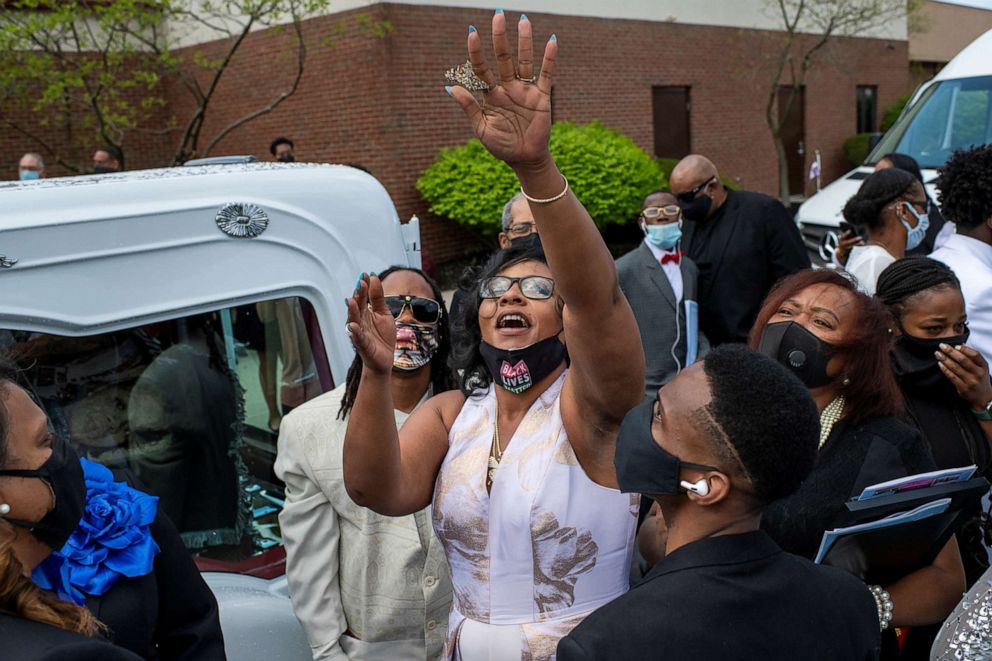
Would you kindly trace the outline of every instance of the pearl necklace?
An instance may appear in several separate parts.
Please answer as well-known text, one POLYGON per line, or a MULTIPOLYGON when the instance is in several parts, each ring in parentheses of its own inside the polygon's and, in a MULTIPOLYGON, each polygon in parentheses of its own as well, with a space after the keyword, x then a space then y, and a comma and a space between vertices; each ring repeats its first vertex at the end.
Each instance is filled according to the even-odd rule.
POLYGON ((833 428, 843 415, 845 404, 845 397, 840 395, 829 403, 824 409, 820 415, 820 420, 821 428, 818 449, 822 449, 833 428))

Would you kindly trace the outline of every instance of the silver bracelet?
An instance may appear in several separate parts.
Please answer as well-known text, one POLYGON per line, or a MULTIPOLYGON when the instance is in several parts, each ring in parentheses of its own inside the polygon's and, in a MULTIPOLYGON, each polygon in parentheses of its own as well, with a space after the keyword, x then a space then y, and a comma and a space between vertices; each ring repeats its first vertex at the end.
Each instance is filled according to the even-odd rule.
POLYGON ((529 196, 521 187, 520 191, 523 196, 528 202, 536 204, 548 204, 561 199, 566 195, 569 189, 569 184, 567 178, 562 174, 562 178, 564 182, 564 189, 558 194, 550 198, 544 199, 539 199, 529 196))
POLYGON ((893 603, 888 592, 879 585, 870 585, 869 589, 876 602, 880 627, 883 632, 889 625, 892 619, 893 603))

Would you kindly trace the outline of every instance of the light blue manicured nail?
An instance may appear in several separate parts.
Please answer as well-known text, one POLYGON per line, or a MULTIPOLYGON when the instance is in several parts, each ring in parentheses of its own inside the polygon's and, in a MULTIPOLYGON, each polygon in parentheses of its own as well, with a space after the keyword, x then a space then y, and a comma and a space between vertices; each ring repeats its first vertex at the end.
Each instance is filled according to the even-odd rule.
POLYGON ((499 8, 496 8, 495 11, 496 14, 503 14, 503 9, 499 8))
POLYGON ((356 290, 359 289, 361 282, 361 278, 359 278, 356 282, 355 288, 356 290))
POLYGON ((528 20, 528 18, 526 14, 521 14, 520 19, 518 19, 522 22, 528 20))
POLYGON ((469 33, 473 33, 478 31, 474 25, 470 25, 468 29, 469 33))
POLYGON ((446 93, 450 96, 452 96, 452 87, 450 86, 445 86, 444 89, 446 93))
POLYGON ((556 34, 552 34, 550 38, 551 41, 557 42, 557 38, 556 34))

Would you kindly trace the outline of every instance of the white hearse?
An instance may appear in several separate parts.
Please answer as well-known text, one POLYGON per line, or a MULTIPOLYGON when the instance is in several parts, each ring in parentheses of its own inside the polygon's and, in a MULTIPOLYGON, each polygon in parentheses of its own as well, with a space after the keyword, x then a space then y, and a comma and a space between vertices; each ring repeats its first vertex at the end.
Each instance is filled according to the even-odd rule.
POLYGON ((917 89, 898 120, 871 151, 864 164, 835 181, 801 205, 796 216, 808 247, 823 259, 829 260, 831 248, 836 246, 837 229, 842 219, 841 210, 848 199, 853 195, 881 157, 888 153, 897 152, 912 156, 920 164, 927 189, 932 199, 937 200, 934 184, 937 168, 944 164, 953 151, 972 146, 992 143, 992 29, 966 47, 932 79, 917 89))
POLYGON ((343 165, 231 163, 0 184, 0 347, 24 367, 34 393, 45 405, 56 429, 67 436, 82 456, 128 471, 159 498, 218 599, 229 658, 244 661, 310 659, 310 648, 289 603, 278 514, 283 504, 283 488, 273 472, 279 414, 341 383, 354 354, 345 333, 346 301, 361 271, 380 271, 392 264, 420 266, 418 222, 402 224, 386 191, 371 175, 343 165))

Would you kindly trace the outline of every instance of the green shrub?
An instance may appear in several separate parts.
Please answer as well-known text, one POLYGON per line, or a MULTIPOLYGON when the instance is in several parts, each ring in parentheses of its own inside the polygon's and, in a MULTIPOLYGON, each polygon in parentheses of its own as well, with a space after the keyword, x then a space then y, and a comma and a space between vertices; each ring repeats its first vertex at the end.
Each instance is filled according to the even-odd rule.
POLYGON ((905 106, 909 100, 911 95, 908 93, 898 98, 892 105, 885 109, 880 129, 884 134, 895 123, 905 106))
MULTIPOLYGON (((598 227, 627 222, 638 214, 643 196, 664 183, 658 164, 629 138, 596 122, 581 126, 562 121, 552 127, 550 149, 559 167, 568 179, 571 188, 586 207, 598 227)), ((518 189, 518 183, 511 169, 490 155, 478 140, 473 139, 461 146, 441 150, 437 159, 422 175, 416 185, 434 213, 468 227, 487 233, 500 232, 501 211, 505 203, 518 189)))
POLYGON ((868 155, 871 133, 858 133, 844 141, 843 148, 844 157, 853 168, 863 164, 868 155))

